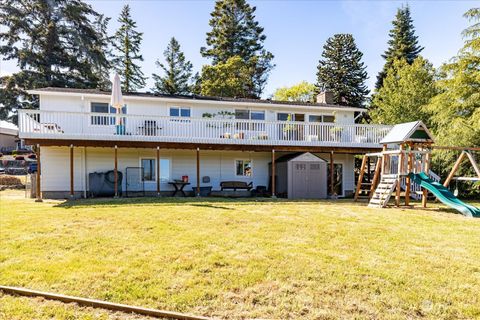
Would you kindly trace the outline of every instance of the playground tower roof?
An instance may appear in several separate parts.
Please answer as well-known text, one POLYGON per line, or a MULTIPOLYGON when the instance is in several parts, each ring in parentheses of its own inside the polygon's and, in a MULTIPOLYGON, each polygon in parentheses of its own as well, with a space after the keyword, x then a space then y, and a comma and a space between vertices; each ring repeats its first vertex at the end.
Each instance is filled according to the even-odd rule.
POLYGON ((426 126, 422 121, 414 121, 395 125, 389 132, 380 142, 382 144, 399 144, 407 142, 422 143, 434 143, 434 139, 432 135, 426 126))

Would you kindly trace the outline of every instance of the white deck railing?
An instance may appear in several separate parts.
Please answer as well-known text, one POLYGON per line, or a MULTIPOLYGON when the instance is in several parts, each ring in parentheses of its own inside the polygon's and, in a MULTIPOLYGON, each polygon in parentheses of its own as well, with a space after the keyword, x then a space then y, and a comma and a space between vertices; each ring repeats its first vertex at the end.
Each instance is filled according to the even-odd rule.
POLYGON ((374 125, 324 123, 313 123, 282 121, 237 120, 229 119, 222 120, 201 118, 185 118, 139 115, 118 115, 95 113, 65 112, 29 110, 19 110, 19 132, 20 138, 100 140, 174 142, 193 143, 238 144, 259 145, 314 146, 379 147, 379 142, 391 128, 390 126, 374 125))

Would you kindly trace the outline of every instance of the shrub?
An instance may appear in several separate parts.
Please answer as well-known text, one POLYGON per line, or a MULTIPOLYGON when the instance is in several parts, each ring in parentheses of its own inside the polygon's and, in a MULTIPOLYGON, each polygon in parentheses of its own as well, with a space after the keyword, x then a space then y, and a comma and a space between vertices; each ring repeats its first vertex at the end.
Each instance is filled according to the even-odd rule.
POLYGON ((14 186, 23 184, 21 179, 20 178, 16 176, 4 175, 0 175, 0 185, 14 186))

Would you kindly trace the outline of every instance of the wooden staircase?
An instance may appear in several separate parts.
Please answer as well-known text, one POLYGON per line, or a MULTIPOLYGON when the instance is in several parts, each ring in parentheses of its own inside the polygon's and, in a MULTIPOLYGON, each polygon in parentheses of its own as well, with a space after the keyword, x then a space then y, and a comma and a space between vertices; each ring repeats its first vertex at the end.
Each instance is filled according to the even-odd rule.
POLYGON ((387 205, 392 194, 397 184, 397 174, 389 174, 387 175, 382 175, 380 182, 375 191, 370 201, 368 206, 371 207, 383 208, 387 205))

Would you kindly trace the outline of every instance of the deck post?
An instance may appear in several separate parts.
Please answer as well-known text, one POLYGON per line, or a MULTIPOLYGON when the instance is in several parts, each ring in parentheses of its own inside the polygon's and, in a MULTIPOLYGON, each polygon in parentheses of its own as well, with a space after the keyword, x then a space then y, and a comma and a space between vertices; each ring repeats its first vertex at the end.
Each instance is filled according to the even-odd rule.
MULTIPOLYGON (((425 165, 424 169, 427 176, 429 175, 430 165, 430 153, 427 153, 425 156, 425 165)), ((424 188, 423 190, 422 199, 422 205, 425 209, 427 206, 427 204, 428 190, 424 188)))
POLYGON ((199 197, 200 195, 200 150, 197 146, 196 153, 196 178, 197 182, 196 187, 196 196, 199 197))
POLYGON ((116 144, 114 147, 114 190, 115 198, 118 198, 118 160, 117 153, 118 149, 116 144))
POLYGON ((334 186, 334 153, 332 150, 330 153, 330 188, 331 198, 334 198, 335 189, 334 186))
POLYGON ((72 143, 70 146, 70 198, 74 199, 74 147, 72 143))
POLYGON ((156 186, 157 192, 157 196, 160 196, 160 148, 161 147, 157 146, 156 153, 156 180, 157 184, 156 186))
POLYGON ((37 144, 36 148, 37 164, 36 183, 36 198, 35 202, 43 202, 42 198, 41 187, 41 151, 40 144, 37 144))
POLYGON ((276 171, 275 156, 275 151, 276 150, 272 149, 272 159, 271 174, 272 174, 271 178, 272 190, 271 188, 272 193, 271 197, 274 198, 276 198, 276 185, 275 187, 276 182, 275 175, 276 171))
POLYGON ((400 206, 401 186, 401 176, 403 169, 404 145, 400 143, 400 152, 398 156, 398 160, 397 177, 396 187, 395 204, 398 208, 400 206))

